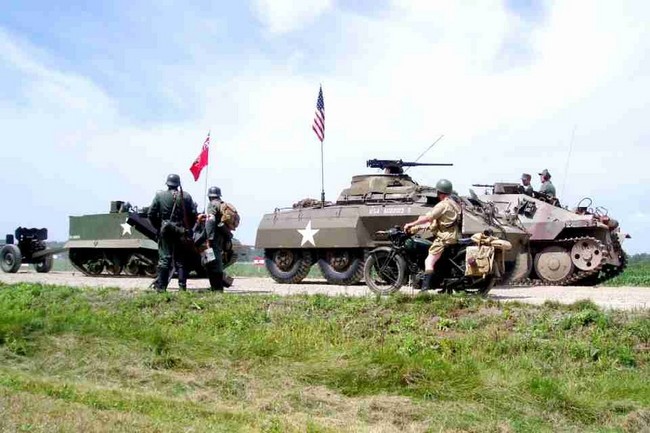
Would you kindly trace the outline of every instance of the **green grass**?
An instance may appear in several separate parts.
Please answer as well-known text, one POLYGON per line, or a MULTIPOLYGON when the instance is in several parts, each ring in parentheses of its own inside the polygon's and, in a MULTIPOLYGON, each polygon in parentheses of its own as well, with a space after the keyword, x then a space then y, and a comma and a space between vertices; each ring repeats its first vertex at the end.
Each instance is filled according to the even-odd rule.
POLYGON ((622 274, 606 282, 605 285, 610 286, 635 286, 650 287, 650 262, 642 262, 630 263, 622 274))
POLYGON ((84 289, 24 284, 0 287, 0 431, 312 431, 639 431, 650 428, 650 351, 650 312, 609 312, 586 300, 566 307, 552 302, 539 307, 450 296, 392 297, 388 299, 311 296, 278 297, 186 293, 157 295, 152 293, 127 294, 116 289, 84 289))

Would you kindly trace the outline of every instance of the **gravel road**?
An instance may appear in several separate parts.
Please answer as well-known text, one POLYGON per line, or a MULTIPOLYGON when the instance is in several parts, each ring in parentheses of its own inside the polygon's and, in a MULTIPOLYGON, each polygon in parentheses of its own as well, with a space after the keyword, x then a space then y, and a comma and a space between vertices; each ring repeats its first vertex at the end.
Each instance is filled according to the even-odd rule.
MULTIPOLYGON (((572 287, 547 286, 545 287, 496 287, 488 294, 491 299, 503 301, 517 301, 540 305, 547 300, 569 303, 588 298, 603 308, 624 309, 650 309, 650 288, 638 287, 572 287)), ((241 277, 235 279, 234 286, 226 290, 227 293, 252 294, 277 294, 281 295, 298 294, 318 294, 357 296, 368 296, 373 293, 364 285, 346 286, 335 286, 324 284, 324 280, 306 280, 300 284, 279 284, 268 278, 251 278, 241 277)), ((22 270, 15 274, 0 273, 0 282, 11 284, 26 282, 85 287, 117 287, 129 291, 146 290, 152 280, 148 278, 114 277, 90 277, 71 272, 51 272, 47 274, 39 274, 31 270, 22 270)), ((208 284, 206 279, 192 279, 187 282, 190 290, 206 289, 208 284)), ((416 295, 417 291, 403 287, 402 292, 416 295)), ((178 287, 175 279, 170 285, 170 291, 175 291, 178 287)))

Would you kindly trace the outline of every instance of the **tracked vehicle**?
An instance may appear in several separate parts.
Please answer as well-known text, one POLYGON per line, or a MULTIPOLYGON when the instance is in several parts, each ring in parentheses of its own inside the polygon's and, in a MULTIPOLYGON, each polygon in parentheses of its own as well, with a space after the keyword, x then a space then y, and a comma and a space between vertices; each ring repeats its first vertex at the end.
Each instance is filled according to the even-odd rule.
POLYGON ((593 285, 614 277, 623 271, 626 265, 626 255, 622 248, 622 242, 628 235, 622 233, 618 222, 609 216, 607 209, 600 207, 592 208, 593 199, 583 198, 574 209, 563 208, 557 199, 535 192, 531 196, 523 194, 520 185, 513 183, 497 183, 489 185, 474 184, 474 186, 487 188, 486 194, 472 197, 480 202, 491 203, 502 213, 517 218, 530 235, 530 253, 525 262, 519 263, 521 272, 511 278, 510 283, 518 285, 542 284, 551 285, 593 285))
MULTIPOLYGON (((118 276, 122 275, 155 277, 158 259, 157 232, 147 218, 148 208, 138 208, 122 201, 111 201, 110 213, 78 216, 70 216, 69 239, 65 246, 69 251, 69 259, 74 268, 88 276, 118 276)), ((205 276, 200 255, 190 243, 184 252, 189 259, 187 264, 190 275, 205 276)), ((224 251, 223 263, 225 268, 234 263, 238 257, 232 246, 224 251)), ((230 277, 224 276, 229 286, 232 281, 230 277)), ((233 239, 233 243, 240 244, 233 239)))
MULTIPOLYGON (((362 279, 365 259, 369 251, 378 246, 390 244, 389 240, 376 233, 396 225, 400 226, 429 211, 438 201, 435 188, 419 184, 403 171, 403 167, 452 165, 405 162, 401 160, 373 160, 367 161, 367 167, 383 169, 384 174, 366 174, 354 176, 349 188, 344 189, 334 203, 307 199, 297 202, 290 208, 276 209, 271 213, 264 215, 257 229, 255 247, 264 250, 266 268, 274 280, 280 283, 298 283, 306 277, 313 265, 317 264, 328 283, 343 285, 355 284, 362 279)), ((490 228, 501 237, 510 241, 514 247, 505 257, 507 271, 515 270, 519 254, 528 255, 527 244, 528 234, 520 227, 511 223, 491 204, 457 197, 463 208, 462 231, 464 235, 470 235, 490 228)))
POLYGON ((142 232, 128 224, 127 219, 132 212, 146 217, 146 209, 139 210, 122 201, 111 201, 109 213, 103 213, 69 217, 69 239, 65 246, 69 251, 69 259, 74 268, 86 275, 93 276, 103 275, 114 276, 122 275, 155 277, 156 273, 157 253, 157 243, 146 236, 142 232))

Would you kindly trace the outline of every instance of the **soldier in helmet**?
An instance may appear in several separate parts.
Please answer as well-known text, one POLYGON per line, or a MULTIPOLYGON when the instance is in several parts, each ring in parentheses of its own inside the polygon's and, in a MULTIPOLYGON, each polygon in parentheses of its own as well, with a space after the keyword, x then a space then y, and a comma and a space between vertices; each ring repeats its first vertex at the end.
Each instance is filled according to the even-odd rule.
POLYGON ((435 205, 431 211, 412 222, 405 224, 404 229, 407 233, 412 228, 427 224, 434 235, 434 239, 425 262, 425 275, 422 287, 423 290, 431 289, 432 280, 435 264, 441 256, 446 246, 457 243, 460 233, 460 222, 462 210, 461 206, 450 197, 453 191, 452 183, 446 179, 442 179, 437 182, 436 187, 439 202, 435 205))
POLYGON ((221 190, 218 186, 213 186, 208 189, 208 199, 210 200, 206 214, 207 218, 205 224, 208 246, 214 252, 214 259, 210 262, 206 263, 206 270, 210 283, 211 290, 216 291, 223 291, 223 263, 222 254, 224 242, 227 235, 226 230, 221 222, 222 217, 221 208, 222 201, 221 198, 221 190))
POLYGON ((539 173, 541 185, 539 191, 539 192, 544 194, 551 198, 556 198, 556 191, 554 186, 551 181, 551 175, 546 168, 539 173))
POLYGON ((148 211, 148 216, 153 226, 158 232, 158 250, 159 258, 157 270, 157 277, 154 283, 154 288, 160 292, 165 291, 170 279, 172 265, 173 263, 178 274, 179 287, 182 291, 186 289, 187 273, 185 266, 185 259, 183 251, 183 243, 188 231, 196 221, 196 210, 191 195, 180 188, 180 178, 178 174, 168 174, 166 182, 167 190, 157 192, 148 211))
POLYGON ((521 177, 521 180, 523 188, 523 193, 527 195, 532 196, 533 191, 534 191, 532 186, 531 183, 531 175, 527 173, 523 173, 521 177))

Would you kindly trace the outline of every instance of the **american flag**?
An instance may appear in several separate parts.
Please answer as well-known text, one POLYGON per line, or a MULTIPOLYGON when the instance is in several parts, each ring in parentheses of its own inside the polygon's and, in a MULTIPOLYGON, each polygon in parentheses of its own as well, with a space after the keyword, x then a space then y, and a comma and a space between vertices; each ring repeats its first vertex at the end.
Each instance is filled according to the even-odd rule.
POLYGON ((312 127, 318 138, 322 142, 324 141, 325 133, 324 135, 325 127, 325 123, 324 102, 322 88, 321 86, 319 93, 317 101, 314 121, 312 127))

